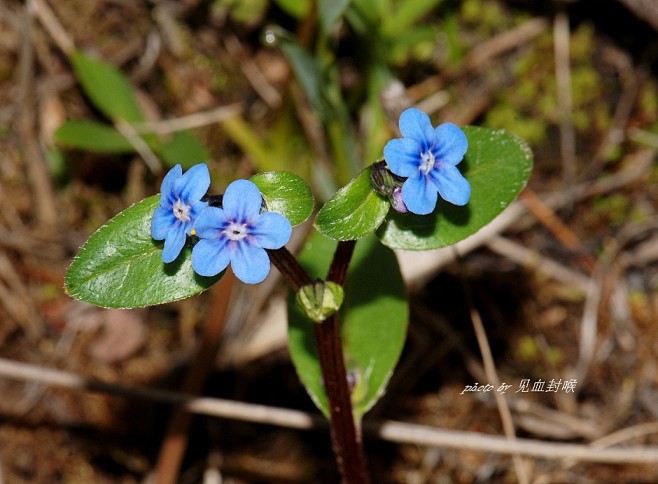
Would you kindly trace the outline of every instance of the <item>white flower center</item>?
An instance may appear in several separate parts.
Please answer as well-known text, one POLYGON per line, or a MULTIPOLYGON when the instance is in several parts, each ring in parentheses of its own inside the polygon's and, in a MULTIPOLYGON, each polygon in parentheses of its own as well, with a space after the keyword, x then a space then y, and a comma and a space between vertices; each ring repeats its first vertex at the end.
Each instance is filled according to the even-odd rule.
POLYGON ((230 222, 228 226, 223 230, 224 235, 231 241, 240 241, 248 236, 247 223, 242 223, 230 222))
POLYGON ((173 206, 173 213, 176 218, 177 219, 182 222, 190 222, 191 218, 189 213, 192 208, 181 200, 177 199, 173 206))
POLYGON ((420 154, 421 162, 419 166, 419 170, 421 170, 426 176, 434 167, 435 163, 435 159, 434 155, 430 149, 420 154))

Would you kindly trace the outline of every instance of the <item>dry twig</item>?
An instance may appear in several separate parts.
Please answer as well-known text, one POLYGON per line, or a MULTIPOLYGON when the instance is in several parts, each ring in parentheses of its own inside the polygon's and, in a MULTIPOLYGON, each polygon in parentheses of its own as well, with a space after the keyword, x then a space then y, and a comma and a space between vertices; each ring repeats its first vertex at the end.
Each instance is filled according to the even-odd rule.
POLYGON ((61 51, 69 57, 75 49, 75 45, 73 40, 68 34, 65 28, 59 22, 54 13, 45 0, 28 0, 28 6, 36 15, 43 26, 61 51))
MULTIPOLYGON (((513 441, 503 437, 472 432, 452 431, 425 426, 392 421, 365 421, 364 428, 369 434, 391 442, 505 454, 515 454, 544 459, 572 459, 585 462, 598 462, 607 464, 638 463, 653 464, 658 461, 658 446, 631 446, 619 448, 600 448, 586 445, 539 441, 519 438, 513 441)), ((85 378, 75 374, 41 367, 0 358, 0 376, 23 381, 32 381, 78 391, 100 392, 178 405, 191 412, 218 417, 299 429, 325 428, 327 424, 323 418, 296 410, 212 398, 198 397, 156 389, 118 385, 85 378)))
POLYGON ((235 103, 229 105, 223 106, 204 112, 199 112, 184 116, 158 121, 151 121, 140 123, 130 123, 136 133, 143 134, 149 133, 164 134, 201 127, 220 122, 239 114, 242 110, 242 103, 235 103))
POLYGON ((132 125, 125 121, 119 119, 115 121, 114 126, 129 142, 140 155, 152 173, 157 174, 162 173, 162 164, 159 159, 144 140, 140 137, 132 125))
POLYGON ((590 278, 577 271, 562 264, 536 251, 529 249, 522 245, 502 236, 493 236, 486 244, 490 250, 515 262, 521 266, 530 268, 547 275, 553 279, 564 284, 578 289, 584 293, 588 291, 590 284, 590 278))

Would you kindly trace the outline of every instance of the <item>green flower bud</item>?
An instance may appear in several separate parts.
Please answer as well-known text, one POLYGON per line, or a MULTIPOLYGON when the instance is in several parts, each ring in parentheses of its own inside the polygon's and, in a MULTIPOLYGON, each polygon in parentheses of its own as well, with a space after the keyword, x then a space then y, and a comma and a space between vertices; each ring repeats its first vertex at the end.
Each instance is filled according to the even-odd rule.
POLYGON ((404 179, 392 173, 384 160, 375 162, 372 166, 370 179, 373 187, 378 194, 389 199, 391 205, 395 211, 407 214, 408 210, 402 198, 401 189, 404 179))
POLYGON ((318 280, 310 284, 303 286, 298 292, 296 298, 297 304, 312 321, 319 323, 324 321, 339 310, 342 304, 344 297, 343 287, 333 282, 318 280))

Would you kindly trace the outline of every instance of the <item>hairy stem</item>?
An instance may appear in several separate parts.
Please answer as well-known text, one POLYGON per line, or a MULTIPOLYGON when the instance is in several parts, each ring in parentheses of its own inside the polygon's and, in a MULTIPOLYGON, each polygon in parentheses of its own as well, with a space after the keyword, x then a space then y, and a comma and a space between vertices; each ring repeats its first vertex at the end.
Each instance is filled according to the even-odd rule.
MULTIPOLYGON (((323 323, 315 325, 315 334, 321 366, 331 414, 331 423, 333 446, 336 457, 345 484, 370 483, 360 431, 354 421, 350 392, 347 380, 347 374, 341 339, 339 315, 335 313, 323 323)), ((338 245, 327 276, 328 281, 343 285, 355 246, 356 241, 341 241, 338 245)))
MULTIPOLYGON (((342 345, 338 312, 322 323, 314 324, 317 348, 326 392, 329 400, 331 431, 333 447, 340 473, 345 484, 366 484, 370 483, 360 431, 355 424, 342 345)), ((284 248, 268 251, 272 262, 286 278, 295 291, 313 281, 288 250, 284 248)), ((326 280, 343 286, 354 249, 356 241, 339 241, 326 280)))
POLYGON ((266 249, 270 257, 271 261, 279 271, 286 279, 292 289, 296 292, 303 286, 313 282, 311 278, 305 270, 299 263, 295 257, 290 253, 286 247, 283 247, 279 249, 266 249))

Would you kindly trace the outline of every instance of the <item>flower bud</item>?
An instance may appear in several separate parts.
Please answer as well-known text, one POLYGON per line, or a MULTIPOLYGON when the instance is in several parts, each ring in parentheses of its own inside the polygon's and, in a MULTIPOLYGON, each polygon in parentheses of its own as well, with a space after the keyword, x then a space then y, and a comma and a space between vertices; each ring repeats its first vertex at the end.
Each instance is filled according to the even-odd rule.
POLYGON ((394 174, 390 171, 385 161, 381 160, 372 165, 371 177, 371 184, 377 193, 389 199, 390 203, 394 210, 400 213, 409 213, 406 205, 402 199, 401 188, 405 179, 394 174))
POLYGON ((296 299, 298 305, 313 322, 321 323, 339 310, 342 304, 344 297, 343 287, 335 283, 327 281, 318 280, 302 287, 297 294, 296 299))
POLYGON ((409 211, 402 197, 402 191, 400 187, 395 187, 392 192, 390 199, 391 203, 393 209, 398 212, 404 214, 408 213, 409 211))

